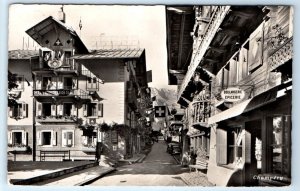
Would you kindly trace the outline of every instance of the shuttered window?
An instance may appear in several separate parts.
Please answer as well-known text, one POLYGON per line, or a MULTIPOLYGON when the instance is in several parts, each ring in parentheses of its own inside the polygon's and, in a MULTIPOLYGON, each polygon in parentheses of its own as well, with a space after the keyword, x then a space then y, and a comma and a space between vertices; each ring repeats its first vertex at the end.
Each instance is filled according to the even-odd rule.
POLYGON ((226 165, 227 163, 227 131, 223 129, 217 128, 216 135, 217 143, 216 147, 217 151, 216 156, 217 164, 220 165, 226 165))
POLYGON ((238 71, 238 81, 240 81, 245 78, 248 74, 248 49, 244 47, 242 47, 239 54, 238 71))
POLYGON ((98 103, 98 117, 103 117, 103 103, 98 103))
POLYGON ((263 23, 250 35, 249 40, 249 52, 248 56, 249 62, 248 64, 249 72, 253 72, 259 67, 263 64, 263 40, 264 42, 263 35, 263 31, 264 23, 263 23))
POLYGON ((72 130, 63 130, 62 133, 62 146, 65 147, 74 147, 74 131, 72 130))
POLYGON ((27 146, 27 132, 26 132, 23 130, 13 130, 9 132, 8 133, 8 144, 15 147, 26 146, 27 146))
POLYGON ((20 119, 29 117, 28 116, 28 104, 24 103, 18 103, 14 105, 9 108, 9 115, 11 118, 15 118, 20 119))

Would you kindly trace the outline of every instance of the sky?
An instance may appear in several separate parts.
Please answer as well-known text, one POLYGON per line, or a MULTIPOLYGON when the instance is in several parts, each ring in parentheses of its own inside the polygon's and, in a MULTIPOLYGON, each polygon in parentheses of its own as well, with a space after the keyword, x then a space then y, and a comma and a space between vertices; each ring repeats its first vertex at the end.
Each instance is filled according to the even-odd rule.
MULTIPOLYGON (((145 48, 146 52, 146 58, 147 70, 152 70, 152 75, 153 82, 148 85, 159 88, 172 88, 167 85, 168 81, 167 76, 167 59, 166 36, 166 29, 165 6, 140 6, 100 5, 64 5, 64 11, 66 14, 66 24, 74 29, 84 42, 88 49, 94 49, 104 47, 118 47, 115 45, 126 44, 133 48, 145 48), (80 19, 82 24, 81 32, 79 26, 80 19)), ((57 17, 61 5, 37 5, 15 4, 9 6, 9 17, 8 50, 23 49, 34 49, 37 47, 33 40, 24 32, 28 29, 49 16, 57 17)))

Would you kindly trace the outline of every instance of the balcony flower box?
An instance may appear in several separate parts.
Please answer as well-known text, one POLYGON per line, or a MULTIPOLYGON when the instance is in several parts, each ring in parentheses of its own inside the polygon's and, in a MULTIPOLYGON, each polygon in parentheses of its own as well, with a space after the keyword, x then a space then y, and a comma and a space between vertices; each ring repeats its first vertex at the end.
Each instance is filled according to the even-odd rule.
POLYGON ((8 145, 8 152, 24 152, 28 151, 28 146, 24 145, 17 145, 19 146, 13 145, 8 145))

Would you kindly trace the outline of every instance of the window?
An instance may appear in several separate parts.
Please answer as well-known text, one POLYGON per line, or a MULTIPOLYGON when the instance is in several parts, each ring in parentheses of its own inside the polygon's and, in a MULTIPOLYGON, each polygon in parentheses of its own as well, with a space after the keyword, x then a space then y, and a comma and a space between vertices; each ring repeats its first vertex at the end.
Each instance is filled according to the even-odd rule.
POLYGON ((232 127, 225 130, 226 129, 217 128, 217 164, 220 165, 224 165, 236 163, 242 160, 242 155, 243 149, 242 142, 243 136, 245 131, 243 130, 239 127, 232 127))
POLYGON ((47 130, 45 130, 37 132, 37 139, 38 145, 43 146, 51 146, 56 145, 56 136, 57 138, 56 132, 47 130))
POLYGON ((87 117, 94 116, 103 117, 103 104, 101 103, 86 103, 88 104, 84 104, 83 107, 84 116, 87 117))
POLYGON ((98 90, 99 88, 99 84, 97 78, 98 77, 87 77, 87 90, 98 90))
POLYGON ((14 147, 27 146, 27 133, 23 130, 13 130, 8 133, 8 144, 14 147))
POLYGON ((51 111, 52 107, 51 109, 51 103, 42 103, 42 116, 48 117, 46 116, 51 116, 51 111))
POLYGON ((24 76, 22 76, 18 75, 17 77, 16 75, 16 81, 15 82, 17 86, 17 87, 12 90, 18 90, 23 91, 24 89, 24 76))
POLYGON ((28 116, 28 104, 24 103, 18 103, 14 105, 9 108, 9 116, 12 118, 20 119, 23 118, 27 118, 28 116))
POLYGON ((72 130, 63 130, 62 133, 62 146, 65 147, 74 147, 74 131, 72 130))
POLYGON ((270 123, 272 123, 271 134, 272 132, 271 138, 272 136, 271 143, 270 145, 269 143, 269 152, 271 155, 271 164, 269 164, 270 169, 272 174, 273 173, 283 175, 289 177, 290 177, 291 173, 291 116, 274 116, 276 117, 272 117, 270 123))
POLYGON ((97 141, 97 136, 96 132, 95 132, 91 130, 85 130, 84 132, 83 130, 82 141, 82 145, 86 147, 96 147, 97 141))
POLYGON ((68 77, 64 77, 64 83, 63 81, 64 85, 64 89, 76 89, 77 87, 77 80, 76 78, 68 77))
POLYGON ((64 103, 63 106, 64 112, 64 116, 71 116, 72 114, 72 110, 73 106, 72 103, 64 103))

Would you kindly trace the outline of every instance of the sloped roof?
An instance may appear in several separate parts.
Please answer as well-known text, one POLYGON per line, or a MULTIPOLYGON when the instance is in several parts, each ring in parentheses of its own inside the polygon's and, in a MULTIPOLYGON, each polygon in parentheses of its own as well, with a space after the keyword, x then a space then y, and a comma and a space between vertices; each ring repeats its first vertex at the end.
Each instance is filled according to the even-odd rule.
POLYGON ((120 58, 137 58, 141 57, 141 56, 144 51, 144 49, 103 49, 99 50, 94 50, 89 54, 78 54, 72 57, 72 58, 77 59, 99 59, 104 58, 102 59, 115 58, 113 59, 120 58))
POLYGON ((26 31, 26 33, 34 39, 38 44, 42 46, 42 38, 40 38, 52 30, 55 30, 56 25, 57 25, 62 28, 67 32, 73 36, 75 40, 75 47, 76 45, 79 49, 79 52, 84 53, 88 53, 88 50, 77 34, 75 30, 73 28, 69 27, 64 23, 56 19, 51 16, 48 17, 37 24, 26 31))
POLYGON ((34 57, 38 57, 39 56, 39 52, 36 50, 12 50, 8 52, 8 59, 29 59, 34 57))

